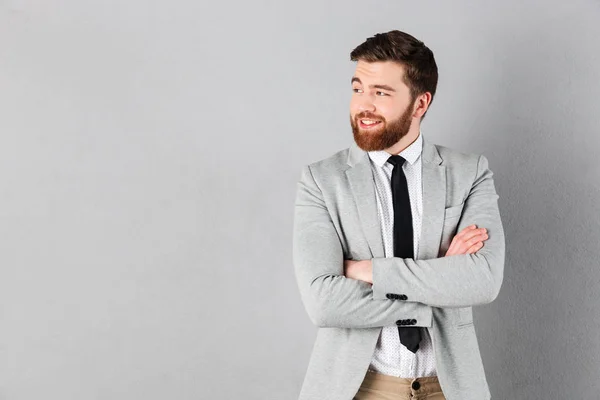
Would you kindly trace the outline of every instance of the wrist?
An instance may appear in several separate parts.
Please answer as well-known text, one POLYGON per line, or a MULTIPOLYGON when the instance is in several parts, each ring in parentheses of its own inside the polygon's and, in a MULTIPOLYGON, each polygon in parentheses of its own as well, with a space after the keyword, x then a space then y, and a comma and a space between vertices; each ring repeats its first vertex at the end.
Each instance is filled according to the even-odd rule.
POLYGON ((366 264, 366 268, 365 266, 366 272, 366 281, 371 284, 373 284, 373 268, 372 261, 370 260, 365 260, 366 264))

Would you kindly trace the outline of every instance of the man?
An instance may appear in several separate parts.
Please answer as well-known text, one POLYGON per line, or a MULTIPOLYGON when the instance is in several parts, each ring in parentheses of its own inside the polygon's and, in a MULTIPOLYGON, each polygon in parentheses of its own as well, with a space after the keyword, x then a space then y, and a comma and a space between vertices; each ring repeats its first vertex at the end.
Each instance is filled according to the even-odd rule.
POLYGON ((319 329, 299 400, 339 400, 412 399, 485 400, 490 398, 473 323, 472 306, 489 303, 497 297, 503 280, 505 240, 497 203, 498 198, 487 159, 482 155, 468 154, 428 142, 420 132, 420 124, 435 94, 438 75, 433 53, 422 42, 403 32, 393 31, 371 37, 351 52, 351 60, 357 62, 352 84, 350 119, 355 143, 350 147, 303 168, 297 189, 293 238, 293 262, 301 297, 310 319, 319 329))

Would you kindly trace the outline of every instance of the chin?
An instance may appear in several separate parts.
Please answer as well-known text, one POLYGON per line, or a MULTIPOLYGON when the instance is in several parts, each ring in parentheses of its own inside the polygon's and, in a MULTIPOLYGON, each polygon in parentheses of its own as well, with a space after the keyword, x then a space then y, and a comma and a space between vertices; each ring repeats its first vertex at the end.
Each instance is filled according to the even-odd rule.
POLYGON ((383 147, 378 143, 374 143, 371 141, 367 141, 355 140, 356 143, 358 147, 365 151, 380 151, 386 149, 383 147))

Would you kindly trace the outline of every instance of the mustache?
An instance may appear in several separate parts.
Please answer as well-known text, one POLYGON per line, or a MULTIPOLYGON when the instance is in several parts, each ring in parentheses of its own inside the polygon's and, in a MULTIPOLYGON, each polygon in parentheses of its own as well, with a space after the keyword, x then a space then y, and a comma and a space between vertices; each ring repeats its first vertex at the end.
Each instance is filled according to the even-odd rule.
POLYGON ((368 112, 362 112, 358 114, 355 117, 356 120, 363 119, 368 119, 385 121, 385 118, 382 117, 368 112))

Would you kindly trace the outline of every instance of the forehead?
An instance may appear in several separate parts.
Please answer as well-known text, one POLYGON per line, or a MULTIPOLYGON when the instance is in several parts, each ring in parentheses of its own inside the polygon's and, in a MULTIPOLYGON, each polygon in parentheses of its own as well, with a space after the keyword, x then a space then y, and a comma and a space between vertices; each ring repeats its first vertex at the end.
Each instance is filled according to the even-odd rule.
POLYGON ((363 84, 375 83, 376 84, 386 84, 398 87, 399 86, 405 86, 403 79, 404 75, 404 69, 402 65, 393 61, 380 61, 370 62, 359 60, 356 65, 354 76, 360 79, 363 84))

